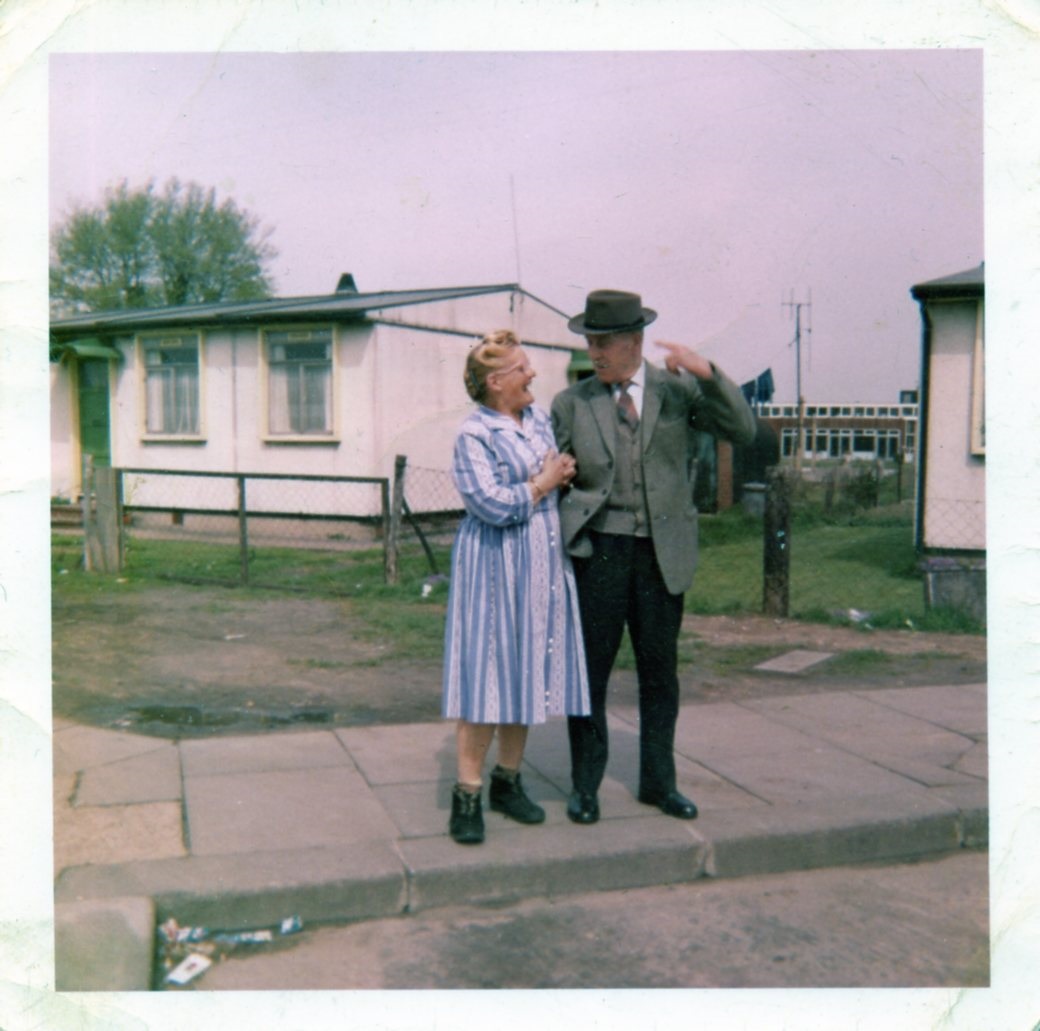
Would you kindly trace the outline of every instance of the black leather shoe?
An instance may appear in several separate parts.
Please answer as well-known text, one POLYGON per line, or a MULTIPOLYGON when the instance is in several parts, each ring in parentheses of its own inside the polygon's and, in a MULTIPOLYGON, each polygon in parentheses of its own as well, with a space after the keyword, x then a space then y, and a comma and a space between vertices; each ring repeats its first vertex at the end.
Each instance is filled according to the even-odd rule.
POLYGON ((695 803, 678 792, 674 790, 660 796, 649 796, 641 793, 638 798, 641 803, 655 806, 667 815, 681 819, 695 819, 698 814, 698 809, 695 803))
POLYGON ((595 794, 575 791, 570 795, 567 807, 567 816, 573 822, 580 824, 593 824, 599 820, 600 812, 597 798, 595 794))

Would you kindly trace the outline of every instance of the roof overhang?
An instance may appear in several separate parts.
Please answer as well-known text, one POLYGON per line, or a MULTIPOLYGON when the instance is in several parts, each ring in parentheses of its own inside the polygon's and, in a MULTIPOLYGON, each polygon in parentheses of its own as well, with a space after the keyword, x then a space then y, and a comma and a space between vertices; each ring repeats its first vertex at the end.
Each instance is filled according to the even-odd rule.
POLYGON ((933 300, 969 300, 981 298, 984 294, 984 263, 975 268, 963 271, 953 275, 914 285, 910 291, 913 298, 919 302, 933 300))
POLYGON ((227 302, 142 309, 121 309, 112 311, 80 313, 51 321, 51 340, 90 334, 133 333, 188 324, 204 328, 265 323, 322 320, 356 322, 371 320, 374 313, 384 310, 519 290, 517 284, 496 284, 485 286, 373 292, 358 294, 346 290, 330 295, 267 299, 241 302, 227 302))
POLYGON ((122 361, 123 355, 119 349, 102 341, 96 337, 83 337, 65 341, 52 343, 50 350, 50 361, 59 361, 72 357, 79 359, 100 359, 122 361))

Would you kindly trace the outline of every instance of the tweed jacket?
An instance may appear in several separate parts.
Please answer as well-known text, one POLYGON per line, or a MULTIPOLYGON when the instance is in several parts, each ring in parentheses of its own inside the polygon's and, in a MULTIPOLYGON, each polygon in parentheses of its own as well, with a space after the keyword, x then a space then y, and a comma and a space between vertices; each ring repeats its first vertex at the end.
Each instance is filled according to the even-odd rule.
MULTIPOLYGON (((715 367, 712 380, 701 380, 685 372, 676 375, 645 362, 645 383, 640 427, 645 490, 654 552, 668 591, 674 594, 683 593, 691 586, 697 562, 697 514, 693 499, 696 473, 694 431, 704 431, 738 444, 750 444, 756 432, 755 418, 739 388, 715 367)), ((564 492, 560 504, 561 527, 569 553, 576 557, 588 557, 592 550, 586 527, 609 497, 614 479, 618 431, 617 406, 608 388, 593 376, 579 381, 555 396, 551 410, 553 426, 560 452, 569 452, 576 458, 577 474, 570 488, 564 492)))

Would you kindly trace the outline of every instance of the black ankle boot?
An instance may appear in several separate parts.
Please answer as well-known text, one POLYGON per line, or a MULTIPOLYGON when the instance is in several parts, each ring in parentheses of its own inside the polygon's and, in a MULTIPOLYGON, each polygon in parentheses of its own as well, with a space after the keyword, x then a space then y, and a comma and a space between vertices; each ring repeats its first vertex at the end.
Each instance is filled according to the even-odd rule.
POLYGON ((457 784, 453 787, 451 815, 449 825, 449 833, 453 840, 461 844, 475 844, 484 842, 484 826, 480 791, 474 792, 467 791, 461 785, 457 784))
POLYGON ((531 801, 524 791, 520 773, 516 771, 509 771, 497 765, 491 773, 489 796, 489 808, 519 822, 526 824, 537 824, 545 821, 545 810, 531 801))

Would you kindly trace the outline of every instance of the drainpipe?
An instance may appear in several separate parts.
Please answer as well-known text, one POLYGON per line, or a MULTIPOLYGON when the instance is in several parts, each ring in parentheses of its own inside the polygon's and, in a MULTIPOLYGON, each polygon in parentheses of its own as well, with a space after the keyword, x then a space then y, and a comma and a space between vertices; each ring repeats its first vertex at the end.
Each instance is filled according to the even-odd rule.
POLYGON ((927 446, 927 434, 929 399, 929 372, 933 325, 928 308, 928 301, 922 297, 919 301, 922 323, 921 352, 921 368, 919 388, 918 409, 916 483, 914 534, 914 549, 920 554, 924 548, 924 529, 925 481, 927 446))
MULTIPOLYGON (((232 471, 238 473, 240 465, 239 458, 238 410, 237 373, 238 329, 233 329, 231 335, 231 421, 233 450, 232 461, 232 471)), ((259 354, 257 365, 259 371, 259 354)))

